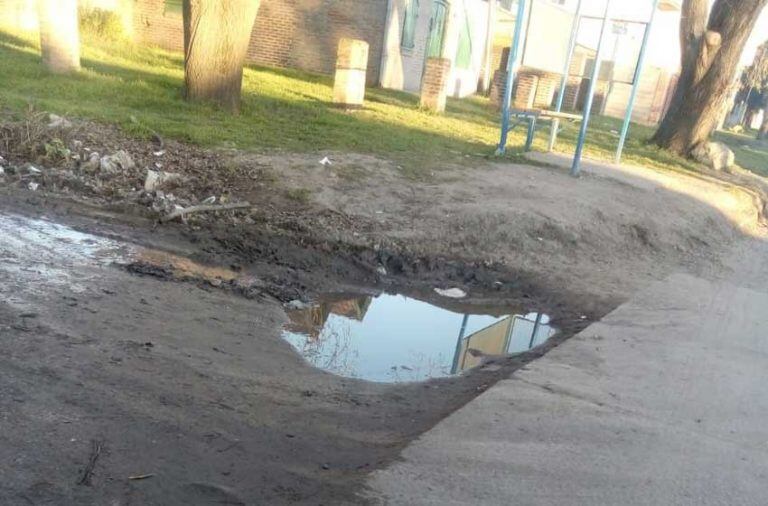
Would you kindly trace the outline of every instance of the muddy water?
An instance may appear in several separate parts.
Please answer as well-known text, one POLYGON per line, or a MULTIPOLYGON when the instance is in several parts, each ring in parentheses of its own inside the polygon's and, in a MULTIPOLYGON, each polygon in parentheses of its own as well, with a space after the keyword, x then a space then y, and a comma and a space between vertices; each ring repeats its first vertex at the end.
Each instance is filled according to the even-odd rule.
POLYGON ((456 310, 449 310, 401 295, 382 294, 378 296, 337 297, 329 296, 307 307, 287 311, 291 321, 282 335, 311 365, 338 375, 378 382, 395 382, 418 381, 460 374, 480 365, 491 357, 521 353, 541 345, 556 333, 547 314, 508 314, 502 310, 494 314, 478 313, 470 306, 456 310))
MULTIPOLYGON (((408 382, 457 375, 480 365, 490 357, 521 353, 541 345, 556 333, 547 314, 514 314, 502 307, 492 312, 479 312, 471 306, 446 309, 402 295, 383 294, 378 296, 327 296, 306 307, 287 311, 291 323, 284 330, 283 337, 312 365, 337 375, 379 382, 408 382)), ((110 265, 139 266, 139 270, 159 271, 175 279, 205 280, 213 284, 228 282, 247 284, 249 277, 228 269, 201 265, 183 257, 81 232, 43 219, 34 219, 13 215, 0 215, 0 262, 30 287, 44 292, 52 284, 66 287, 74 293, 81 292, 101 275, 99 269, 110 265)))
POLYGON ((66 284, 78 292, 89 278, 99 274, 95 271, 77 268, 116 265, 135 265, 140 264, 164 270, 172 277, 179 279, 190 278, 218 282, 233 281, 240 276, 230 269, 201 265, 186 258, 161 251, 145 248, 115 240, 77 231, 72 228, 42 219, 35 219, 14 215, 0 215, 0 261, 4 262, 4 267, 33 282, 66 284))

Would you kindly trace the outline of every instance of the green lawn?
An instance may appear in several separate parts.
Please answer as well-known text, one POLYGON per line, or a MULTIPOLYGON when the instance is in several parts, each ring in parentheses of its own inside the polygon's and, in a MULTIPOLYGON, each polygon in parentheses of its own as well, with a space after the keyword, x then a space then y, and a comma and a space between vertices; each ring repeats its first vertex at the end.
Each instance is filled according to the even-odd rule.
POLYGON ((734 152, 736 156, 737 163, 742 167, 763 176, 768 177, 768 143, 756 140, 756 132, 751 132, 743 134, 739 134, 728 132, 717 132, 715 135, 716 140, 723 142, 729 146, 734 152))
MULTIPOLYGON (((238 116, 232 116, 212 106, 186 103, 181 96, 183 72, 181 55, 154 48, 136 46, 128 43, 86 39, 83 44, 83 70, 75 76, 55 76, 46 72, 40 64, 36 36, 0 32, 0 105, 15 111, 26 110, 30 104, 37 109, 119 124, 129 132, 140 135, 155 131, 162 135, 208 146, 225 146, 251 150, 276 148, 294 151, 334 150, 375 154, 392 159, 416 175, 426 168, 432 170, 447 162, 490 156, 498 140, 498 116, 483 98, 450 100, 446 115, 434 115, 419 109, 417 97, 411 94, 373 88, 368 90, 365 109, 352 113, 342 112, 331 105, 332 78, 293 70, 253 67, 245 69, 242 111, 238 116)), ((634 124, 625 153, 626 162, 663 168, 694 169, 694 164, 644 143, 652 130, 634 124)), ((593 120, 585 155, 593 158, 611 160, 618 138, 619 120, 598 117, 593 120)), ((571 153, 579 124, 569 123, 564 126, 558 149, 571 153)), ((522 126, 510 136, 511 158, 523 142, 524 132, 522 126)), ((537 134, 534 149, 544 149, 548 132, 544 129, 537 134)))

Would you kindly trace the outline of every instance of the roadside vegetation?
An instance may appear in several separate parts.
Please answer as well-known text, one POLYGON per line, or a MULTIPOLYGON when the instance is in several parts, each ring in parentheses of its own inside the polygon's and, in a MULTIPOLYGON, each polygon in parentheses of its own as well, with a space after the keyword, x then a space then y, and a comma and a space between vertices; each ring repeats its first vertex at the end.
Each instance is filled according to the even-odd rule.
MULTIPOLYGON (((413 175, 422 175, 443 165, 492 155, 498 138, 498 115, 484 98, 450 99, 447 114, 437 115, 418 109, 418 97, 408 93, 372 88, 368 90, 364 110, 348 113, 334 108, 331 103, 333 78, 299 71, 249 66, 244 71, 242 102, 238 116, 210 104, 183 101, 184 68, 182 55, 155 48, 134 45, 122 40, 84 33, 82 47, 82 70, 74 75, 53 75, 40 66, 38 41, 35 34, 0 32, 0 65, 9 71, 0 74, 0 105, 14 113, 31 108, 118 124, 131 134, 148 136, 151 132, 205 146, 228 147, 249 150, 278 149, 297 152, 320 151, 340 151, 372 154, 392 159, 413 175)), ((695 170, 697 164, 645 142, 654 134, 651 128, 633 124, 624 159, 628 163, 652 167, 695 170)), ((586 156, 600 160, 612 160, 620 126, 620 120, 598 116, 591 124, 586 156)), ((737 162, 752 170, 765 172, 764 166, 768 166, 768 149, 741 148, 740 139, 722 138, 737 152, 737 162)), ((572 153, 578 130, 578 123, 565 123, 556 149, 572 153)), ((509 147, 522 146, 525 132, 522 126, 511 133, 509 147)), ((548 132, 545 125, 537 135, 533 149, 544 150, 548 132)), ((519 151, 510 148, 510 159, 519 159, 519 151)))

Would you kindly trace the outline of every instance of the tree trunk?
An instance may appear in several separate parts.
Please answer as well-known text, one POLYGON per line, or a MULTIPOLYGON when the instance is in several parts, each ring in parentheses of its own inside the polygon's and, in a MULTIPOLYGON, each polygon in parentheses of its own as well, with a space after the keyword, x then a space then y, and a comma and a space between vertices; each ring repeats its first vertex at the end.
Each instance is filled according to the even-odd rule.
POLYGON ((216 102, 234 113, 239 110, 242 83, 243 67, 254 23, 260 4, 260 0, 184 0, 183 8, 185 55, 185 75, 186 99, 191 100, 198 100, 216 102))
POLYGON ((43 63, 52 73, 66 73, 80 70, 80 49, 77 0, 38 0, 38 14, 41 50, 43 63))
POLYGON ((652 141, 662 147, 686 156, 699 144, 706 141, 715 129, 720 111, 728 97, 730 87, 737 72, 742 52, 760 14, 768 0, 742 0, 736 3, 729 0, 716 0, 707 21, 708 0, 684 0, 682 8, 681 30, 682 64, 680 78, 669 109, 652 141))

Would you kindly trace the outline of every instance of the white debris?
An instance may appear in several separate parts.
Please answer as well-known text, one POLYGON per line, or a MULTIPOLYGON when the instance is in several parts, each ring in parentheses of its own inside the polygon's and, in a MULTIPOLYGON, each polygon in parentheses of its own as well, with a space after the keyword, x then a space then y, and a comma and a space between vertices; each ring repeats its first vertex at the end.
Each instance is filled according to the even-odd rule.
POLYGON ((4 167, 0 166, 0 176, 4 175, 5 174, 5 170, 4 167))
POLYGON ((72 123, 67 119, 62 117, 55 114, 49 114, 49 121, 48 128, 72 128, 72 123))
POLYGON ((458 299, 463 298, 467 296, 466 292, 459 288, 455 288, 445 289, 435 288, 434 291, 439 295, 444 297, 458 299))
POLYGON ((34 182, 29 182, 28 185, 28 189, 32 191, 36 191, 38 189, 39 185, 38 183, 34 182))
POLYGON ((169 182, 178 181, 182 179, 181 174, 151 170, 147 170, 147 175, 145 181, 144 190, 148 192, 156 191, 169 182))
POLYGON ((326 156, 322 160, 321 159, 319 163, 324 166, 330 166, 332 165, 332 161, 326 156))
POLYGON ((90 152, 87 159, 82 164, 80 168, 86 172, 95 172, 100 168, 101 164, 101 155, 97 152, 90 152))
POLYGON ((42 172, 41 170, 37 168, 32 165, 29 165, 27 168, 28 173, 34 175, 41 174, 42 172))
POLYGON ((216 200, 216 196, 211 196, 202 201, 202 204, 208 205, 215 204, 216 200))
POLYGON ((302 310, 306 309, 310 307, 310 305, 300 300, 292 300, 286 304, 286 308, 293 310, 302 310))
POLYGON ((154 151, 153 154, 154 156, 159 157, 163 156, 165 154, 165 150, 154 151))
POLYGON ((385 267, 380 265, 380 266, 377 267, 377 273, 383 276, 385 276, 387 275, 387 271, 385 267))
POLYGON ((100 163, 100 170, 107 174, 114 174, 122 170, 130 170, 135 168, 135 163, 128 153, 123 150, 121 150, 112 155, 102 157, 100 163))

